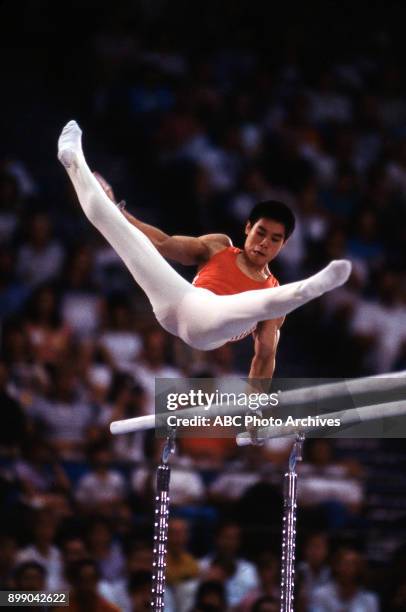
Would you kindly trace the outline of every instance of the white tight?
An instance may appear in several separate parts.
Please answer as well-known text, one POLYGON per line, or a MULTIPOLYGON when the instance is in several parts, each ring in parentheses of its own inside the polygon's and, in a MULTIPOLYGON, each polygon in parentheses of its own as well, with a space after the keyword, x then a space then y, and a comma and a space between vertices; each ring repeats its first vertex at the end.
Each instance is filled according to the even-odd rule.
POLYGON ((342 283, 349 277, 349 262, 333 262, 322 271, 306 280, 288 284, 280 287, 249 291, 234 295, 218 296, 206 289, 194 287, 179 275, 159 253, 148 238, 125 218, 116 206, 107 196, 87 165, 81 149, 81 131, 75 122, 68 122, 59 140, 59 156, 72 182, 84 212, 93 225, 100 231, 123 260, 135 280, 147 295, 157 319, 164 329, 179 337, 189 345, 200 350, 209 350, 219 347, 253 327, 260 321, 277 318, 285 315, 314 298, 342 283))

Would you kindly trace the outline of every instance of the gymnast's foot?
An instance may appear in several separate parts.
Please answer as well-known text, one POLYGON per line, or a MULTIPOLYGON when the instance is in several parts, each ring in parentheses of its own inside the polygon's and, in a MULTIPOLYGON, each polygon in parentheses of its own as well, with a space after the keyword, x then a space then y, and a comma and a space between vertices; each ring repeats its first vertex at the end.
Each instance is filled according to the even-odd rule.
POLYGON ((352 265, 350 261, 346 260, 334 260, 319 272, 304 281, 300 283, 299 290, 301 297, 312 299, 320 296, 326 292, 343 285, 348 279, 351 273, 352 265))
POLYGON ((81 141, 82 132, 77 123, 78 122, 72 120, 67 123, 63 129, 58 141, 58 158, 65 168, 68 169, 77 164, 79 157, 83 155, 81 141))

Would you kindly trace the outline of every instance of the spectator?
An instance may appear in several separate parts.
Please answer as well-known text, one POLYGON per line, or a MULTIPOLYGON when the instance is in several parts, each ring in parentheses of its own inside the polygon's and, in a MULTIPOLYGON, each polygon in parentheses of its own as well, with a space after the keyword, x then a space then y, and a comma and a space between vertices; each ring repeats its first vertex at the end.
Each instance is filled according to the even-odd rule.
POLYGON ((256 569, 254 565, 238 556, 241 544, 241 529, 237 524, 229 523, 225 523, 218 528, 214 548, 214 553, 204 558, 200 563, 202 575, 205 580, 219 580, 225 585, 227 604, 230 606, 235 606, 240 603, 250 590, 258 586, 258 577, 256 569))
POLYGON ((166 357, 166 351, 168 344, 168 337, 163 330, 156 328, 147 331, 143 337, 143 348, 139 358, 131 369, 136 379, 141 385, 146 392, 147 400, 145 408, 147 414, 153 414, 155 407, 155 378, 176 378, 181 377, 181 372, 168 364, 166 357))
POLYGON ((359 465, 339 463, 334 460, 332 442, 324 438, 310 440, 306 450, 305 461, 299 466, 300 476, 298 491, 298 499, 301 504, 307 507, 313 507, 323 504, 327 512, 327 520, 330 521, 329 526, 341 526, 351 519, 351 514, 356 514, 360 512, 364 500, 363 489, 360 478, 362 471, 359 465))
POLYGON ((45 282, 55 279, 62 269, 64 254, 63 246, 58 241, 53 238, 51 224, 49 216, 45 213, 34 213, 28 221, 28 234, 27 241, 22 244, 17 255, 17 270, 19 278, 27 285, 31 287, 37 286, 45 282))
MULTIPOLYGON (((194 467, 188 456, 179 455, 174 461, 171 470, 171 504, 174 506, 183 506, 196 507, 203 501, 205 493, 205 489, 203 481, 199 473, 194 467)), ((155 467, 141 466, 135 469, 131 477, 131 482, 133 490, 142 498, 146 496, 150 496, 154 489, 155 475, 155 467)), ((153 451, 145 454, 148 456, 152 456, 155 466, 161 461, 162 451, 165 442, 161 439, 152 439, 153 451)))
POLYGON ((402 300, 402 280, 400 274, 385 268, 379 276, 377 283, 377 299, 360 301, 354 312, 351 324, 351 331, 353 336, 365 346, 364 366, 367 372, 374 374, 379 372, 384 373, 391 371, 400 353, 402 344, 406 337, 405 329, 406 313, 402 300))
POLYGON ((151 589, 152 575, 150 571, 139 571, 130 575, 129 586, 129 590, 131 601, 131 612, 148 612, 151 608, 151 589))
POLYGON ((77 335, 88 338, 98 329, 100 321, 100 305, 101 301, 97 291, 97 286, 93 277, 93 251, 86 245, 77 248, 67 260, 69 263, 61 277, 61 312, 64 323, 77 335))
POLYGON ((204 580, 199 586, 196 596, 196 600, 191 612, 227 612, 229 609, 227 602, 225 589, 222 581, 212 580, 204 580))
POLYGON ((42 364, 57 364, 68 356, 71 339, 71 332, 67 325, 62 323, 60 315, 60 310, 58 296, 55 288, 49 285, 43 285, 36 290, 32 295, 27 306, 27 313, 25 319, 25 327, 32 351, 33 357, 36 361, 42 364))
POLYGON ((311 598, 309 609, 313 612, 339 612, 345 607, 351 612, 379 612, 380 608, 377 596, 372 592, 365 590, 363 587, 365 576, 365 563, 360 553, 353 549, 349 548, 342 548, 336 554, 333 561, 332 566, 333 579, 326 584, 315 589, 311 598))
POLYGON ((189 529, 186 521, 179 518, 172 518, 169 523, 168 538, 167 570, 166 575, 167 583, 171 590, 177 611, 180 612, 189 612, 197 586, 197 580, 199 573, 199 566, 197 561, 187 550, 189 535, 189 529))
POLYGON ((94 420, 92 406, 81 397, 79 381, 75 369, 71 363, 63 362, 53 369, 51 385, 47 397, 38 397, 30 410, 30 414, 39 426, 43 426, 48 438, 62 458, 66 459, 82 457, 86 441, 87 432, 94 420))
POLYGON ((331 572, 328 563, 329 549, 327 535, 324 533, 315 533, 307 536, 304 544, 303 559, 298 565, 296 574, 298 595, 298 607, 304 611, 308 609, 308 604, 317 588, 323 586, 330 580, 331 572))
POLYGON ((252 607, 252 612, 278 612, 279 608, 279 600, 274 597, 264 596, 266 597, 262 597, 255 602, 252 607))
MULTIPOLYGON (((72 564, 69 570, 70 583, 72 587, 70 595, 70 601, 68 609, 74 612, 79 612, 83 610, 90 612, 119 612, 119 608, 100 595, 97 590, 99 575, 96 563, 90 559, 83 559, 72 564)), ((54 608, 60 612, 65 609, 62 607, 54 608)))
POLYGON ((62 582, 62 558, 59 550, 55 545, 55 541, 57 525, 54 514, 46 509, 41 509, 32 514, 32 543, 18 552, 17 557, 17 563, 21 563, 29 561, 34 561, 41 565, 46 571, 46 588, 51 591, 59 590, 62 582))
POLYGON ((101 578, 109 582, 113 582, 121 577, 125 564, 122 549, 119 543, 114 539, 114 535, 110 520, 100 516, 96 516, 89 519, 86 537, 86 541, 89 552, 91 556, 96 562, 101 578))
POLYGON ((125 298, 117 296, 115 299, 111 298, 106 305, 106 319, 104 327, 99 338, 99 343, 110 355, 113 366, 117 369, 121 370, 130 369, 134 361, 139 355, 141 348, 141 340, 138 333, 135 332, 134 325, 132 319, 130 305, 125 298))
POLYGON ((243 599, 236 609, 236 612, 249 612, 259 605, 259 601, 267 600, 267 603, 279 603, 280 599, 280 573, 279 560, 272 552, 265 552, 260 555, 257 565, 258 576, 260 584, 257 588, 251 590, 243 599))
POLYGON ((33 561, 27 561, 17 565, 14 571, 14 589, 18 591, 42 591, 46 590, 46 571, 40 563, 33 561))
POLYGON ((44 506, 57 508, 59 504, 59 493, 65 494, 70 492, 70 483, 65 472, 60 463, 57 459, 51 445, 41 437, 28 439, 23 449, 23 455, 22 459, 16 461, 14 469, 21 486, 23 498, 24 502, 33 507, 39 507, 44 506))
MULTIPOLYGON (((117 374, 113 379, 106 402, 101 411, 99 417, 97 424, 104 429, 109 426, 110 422, 127 418, 131 418, 145 414, 146 408, 147 397, 143 388, 135 382, 131 375, 117 374)), ((134 432, 124 436, 117 436, 112 443, 112 451, 116 460, 141 462, 144 458, 145 432, 134 432)))
POLYGON ((92 470, 81 478, 78 483, 76 493, 76 498, 80 506, 83 513, 96 513, 111 517, 119 503, 125 499, 126 491, 126 484, 124 479, 118 470, 111 469, 112 458, 108 442, 101 440, 89 448, 88 457, 92 470))

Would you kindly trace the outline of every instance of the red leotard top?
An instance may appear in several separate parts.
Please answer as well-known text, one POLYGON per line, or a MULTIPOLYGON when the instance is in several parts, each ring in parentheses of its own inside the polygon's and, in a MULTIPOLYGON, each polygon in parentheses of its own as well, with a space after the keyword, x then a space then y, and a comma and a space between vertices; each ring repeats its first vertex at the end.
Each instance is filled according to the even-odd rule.
POLYGON ((230 295, 247 291, 275 287, 279 285, 278 280, 271 274, 266 281, 257 281, 248 277, 245 273, 241 271, 237 264, 237 257, 241 250, 235 247, 227 247, 214 255, 201 269, 194 278, 193 283, 194 286, 207 289, 218 295, 230 295))
MULTIPOLYGON (((249 277, 241 271, 237 264, 237 257, 241 250, 235 247, 226 247, 225 249, 215 254, 203 267, 194 278, 193 283, 195 286, 207 289, 218 295, 230 295, 252 290, 262 289, 275 287, 279 285, 277 280, 271 273, 266 281, 257 281, 249 277)), ((255 331, 256 325, 254 327, 229 340, 233 342, 243 339, 255 331)))

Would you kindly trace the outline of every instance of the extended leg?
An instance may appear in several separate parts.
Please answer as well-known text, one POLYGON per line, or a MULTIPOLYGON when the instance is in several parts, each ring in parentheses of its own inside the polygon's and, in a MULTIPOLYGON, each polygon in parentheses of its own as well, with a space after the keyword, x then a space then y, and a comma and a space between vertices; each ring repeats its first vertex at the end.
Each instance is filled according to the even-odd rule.
POLYGON ((74 186, 80 203, 86 215, 91 222, 103 235, 123 260, 136 281, 145 292, 151 303, 156 314, 163 310, 167 313, 171 306, 179 303, 186 291, 190 290, 190 284, 173 269, 159 253, 147 237, 139 230, 128 222, 115 205, 106 195, 89 168, 84 157, 81 144, 81 130, 75 121, 70 121, 63 130, 58 142, 58 158, 64 166, 74 186))
POLYGON ((253 328, 260 321, 277 318, 285 315, 315 298, 343 284, 349 277, 351 270, 351 262, 344 260, 333 261, 332 263, 316 274, 304 280, 269 289, 248 291, 234 295, 218 296, 206 290, 198 290, 187 293, 180 304, 178 314, 178 318, 180 325, 179 336, 188 343, 197 348, 208 350, 218 347, 229 341, 237 338, 253 328))

